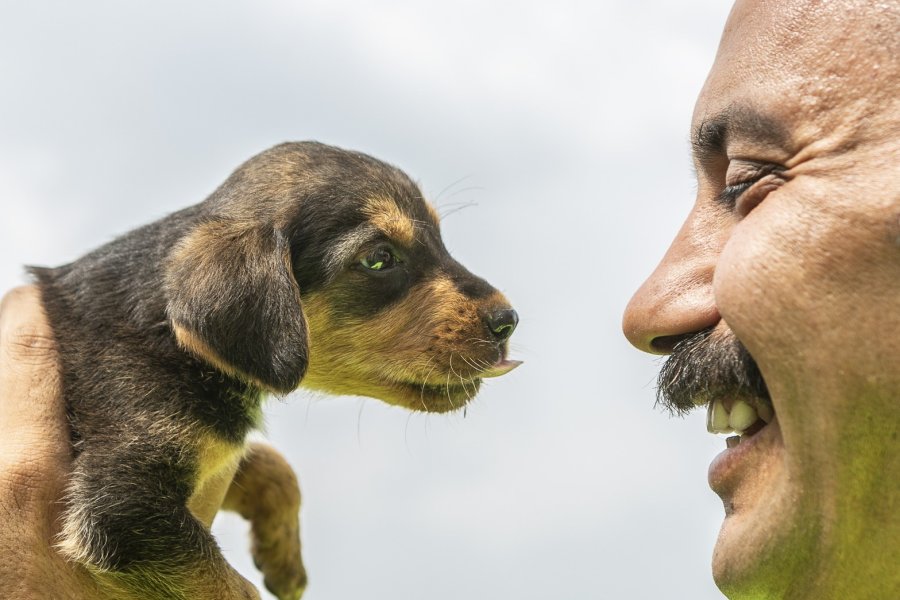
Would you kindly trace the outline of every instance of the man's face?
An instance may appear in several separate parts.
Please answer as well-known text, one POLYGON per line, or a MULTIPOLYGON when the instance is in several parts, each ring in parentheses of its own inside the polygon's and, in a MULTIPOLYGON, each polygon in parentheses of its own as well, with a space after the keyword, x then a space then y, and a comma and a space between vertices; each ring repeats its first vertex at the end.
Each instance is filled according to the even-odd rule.
POLYGON ((660 400, 679 410, 693 403, 719 403, 717 419, 739 401, 755 410, 738 423, 747 429, 739 444, 723 452, 710 466, 710 485, 725 503, 726 515, 714 553, 713 570, 718 586, 732 597, 866 597, 861 590, 900 591, 900 335, 900 7, 895 3, 738 0, 728 21, 716 60, 695 109, 691 131, 698 182, 697 202, 660 265, 633 298, 625 314, 624 331, 634 345, 651 353, 675 353, 661 376, 660 400))

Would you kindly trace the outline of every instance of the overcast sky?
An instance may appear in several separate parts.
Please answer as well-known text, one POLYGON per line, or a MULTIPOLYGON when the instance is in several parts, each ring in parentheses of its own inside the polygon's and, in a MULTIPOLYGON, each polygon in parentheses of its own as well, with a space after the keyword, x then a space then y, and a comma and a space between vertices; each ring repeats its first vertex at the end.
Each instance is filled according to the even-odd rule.
MULTIPOLYGON (((245 158, 280 141, 313 139, 370 153, 405 169, 445 213, 444 240, 456 258, 505 292, 522 316, 512 353, 527 363, 506 377, 489 382, 465 415, 413 415, 373 400, 315 397, 299 392, 268 405, 266 437, 288 456, 302 480, 304 554, 310 577, 307 600, 612 599, 722 599, 710 577, 709 561, 723 508, 706 483, 707 465, 725 442, 706 433, 703 414, 675 420, 653 407, 657 361, 632 349, 620 334, 621 313, 632 292, 654 267, 689 209, 694 190, 686 139, 693 103, 712 61, 729 6, 723 0, 502 2, 465 0, 456 2, 327 0, 232 2, 33 1, 0 3, 0 289, 24 282, 22 264, 60 265, 132 228, 202 199, 245 158)), ((214 528, 232 563, 257 583, 241 520, 226 514, 214 528)))

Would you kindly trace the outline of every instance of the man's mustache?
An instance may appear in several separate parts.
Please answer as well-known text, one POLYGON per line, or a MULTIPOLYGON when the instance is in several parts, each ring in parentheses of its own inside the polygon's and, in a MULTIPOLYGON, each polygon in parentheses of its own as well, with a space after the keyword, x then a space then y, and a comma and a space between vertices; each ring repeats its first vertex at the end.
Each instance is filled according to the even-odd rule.
POLYGON ((740 398, 769 398, 767 387, 755 361, 741 342, 731 333, 715 332, 711 327, 677 343, 663 364, 657 380, 657 402, 674 414, 682 414, 713 399, 725 397, 740 398))

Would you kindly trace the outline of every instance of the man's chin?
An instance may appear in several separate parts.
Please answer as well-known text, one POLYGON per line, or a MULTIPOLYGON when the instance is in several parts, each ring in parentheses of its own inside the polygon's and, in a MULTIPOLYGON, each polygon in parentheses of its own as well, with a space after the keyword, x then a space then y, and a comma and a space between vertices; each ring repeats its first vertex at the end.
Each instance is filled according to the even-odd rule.
POLYGON ((712 566, 714 580, 722 592, 731 599, 770 597, 781 597, 796 572, 794 568, 797 557, 790 554, 797 548, 797 516, 801 513, 785 467, 784 448, 777 422, 773 422, 757 435, 751 444, 742 443, 736 448, 725 451, 714 460, 710 468, 710 484, 723 501, 726 513, 713 554, 712 566))

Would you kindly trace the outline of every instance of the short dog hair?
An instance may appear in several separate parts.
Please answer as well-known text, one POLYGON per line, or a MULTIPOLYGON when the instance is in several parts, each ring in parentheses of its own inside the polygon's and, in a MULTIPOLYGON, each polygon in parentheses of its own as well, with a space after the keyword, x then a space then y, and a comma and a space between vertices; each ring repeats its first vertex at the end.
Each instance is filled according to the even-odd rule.
POLYGON ((58 345, 74 455, 74 468, 66 494, 61 549, 126 598, 256 598, 258 593, 225 562, 207 528, 193 514, 199 493, 215 478, 236 475, 223 504, 253 521, 254 553, 269 588, 280 598, 299 598, 306 583, 297 530, 299 491, 291 468, 271 448, 245 448, 245 437, 260 421, 261 400, 266 393, 285 394, 301 386, 330 393, 369 396, 414 410, 441 412, 462 408, 477 392, 482 378, 504 374, 519 364, 507 358, 508 339, 519 319, 503 295, 452 259, 441 241, 438 215, 404 172, 366 155, 311 142, 282 144, 249 159, 203 202, 128 233, 66 266, 33 269, 58 345))

